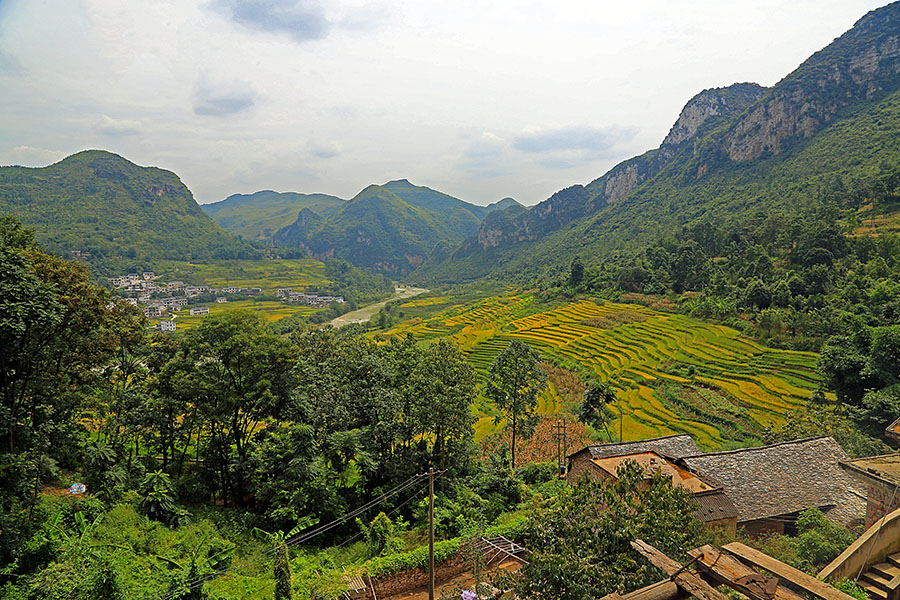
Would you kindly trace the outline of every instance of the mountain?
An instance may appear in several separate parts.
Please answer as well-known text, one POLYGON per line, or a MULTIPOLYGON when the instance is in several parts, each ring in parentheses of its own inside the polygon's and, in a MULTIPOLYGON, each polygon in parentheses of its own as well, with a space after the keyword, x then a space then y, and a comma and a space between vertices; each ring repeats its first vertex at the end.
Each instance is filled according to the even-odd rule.
POLYGON ((313 218, 309 211, 301 213, 294 223, 277 231, 271 238, 275 243, 287 247, 303 247, 316 258, 339 257, 358 265, 396 276, 405 276, 424 262, 436 247, 454 246, 477 232, 484 218, 503 206, 511 206, 510 201, 501 201, 500 206, 488 207, 477 206, 432 189, 411 184, 408 180, 403 179, 367 187, 333 214, 321 219, 313 218))
POLYGON ((37 238, 45 248, 64 256, 75 250, 89 253, 93 264, 119 259, 139 259, 143 260, 220 258, 254 256, 258 252, 223 230, 202 211, 189 190, 174 173, 154 167, 140 167, 115 154, 98 150, 88 150, 70 156, 55 164, 43 168, 0 167, 0 214, 10 214, 35 231, 37 238))
POLYGON ((337 211, 347 200, 325 194, 306 194, 291 192, 279 192, 265 190, 249 194, 234 194, 221 201, 200 206, 204 211, 225 230, 248 239, 268 240, 277 230, 288 226, 296 220, 301 209, 307 209, 320 217, 327 217, 337 211))
POLYGON ((900 164, 900 3, 894 3, 866 14, 850 29, 771 88, 746 83, 702 92, 688 102, 660 147, 619 164, 586 186, 573 185, 505 223, 483 223, 481 230, 439 261, 429 261, 413 278, 426 283, 460 281, 490 274, 507 279, 540 277, 564 269, 576 254, 593 263, 615 255, 625 260, 650 242, 674 235, 679 229, 710 219, 728 219, 739 215, 771 213, 779 208, 800 206, 829 186, 844 185, 872 174, 882 163, 900 164))

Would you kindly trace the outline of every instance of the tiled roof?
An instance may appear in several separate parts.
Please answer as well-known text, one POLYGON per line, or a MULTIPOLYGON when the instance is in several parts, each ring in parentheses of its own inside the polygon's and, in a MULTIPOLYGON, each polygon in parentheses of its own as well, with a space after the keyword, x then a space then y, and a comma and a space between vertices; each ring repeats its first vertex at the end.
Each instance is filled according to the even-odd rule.
POLYGON ((818 437, 761 447, 682 457, 681 462, 693 470, 711 478, 723 486, 725 493, 737 508, 738 521, 742 522, 792 513, 814 507, 834 507, 838 514, 852 516, 865 511, 865 489, 839 466, 839 462, 848 458, 842 448, 830 437, 818 437))
MULTIPOLYGON (((655 452, 661 456, 678 459, 684 456, 698 454, 700 451, 689 434, 683 434, 674 435, 651 439, 629 442, 612 443, 588 446, 587 449, 590 453, 592 459, 599 459, 645 452, 655 452)), ((569 456, 574 456, 577 452, 569 456)))
POLYGON ((737 516, 737 509, 734 504, 721 489, 694 495, 693 500, 699 504, 699 508, 693 513, 700 521, 707 522, 733 518, 737 516))

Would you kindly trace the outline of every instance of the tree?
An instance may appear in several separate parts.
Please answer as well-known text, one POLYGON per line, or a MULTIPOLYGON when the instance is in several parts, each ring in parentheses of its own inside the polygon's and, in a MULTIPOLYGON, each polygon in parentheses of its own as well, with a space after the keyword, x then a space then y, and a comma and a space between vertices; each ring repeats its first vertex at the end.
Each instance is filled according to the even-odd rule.
POLYGON ((210 437, 209 456, 219 473, 221 490, 238 506, 244 503, 246 477, 245 472, 252 437, 265 419, 279 415, 291 392, 291 364, 296 352, 288 341, 270 331, 260 315, 249 311, 237 310, 210 316, 187 332, 178 354, 164 368, 160 378, 168 380, 169 389, 177 389, 194 403, 210 437))
POLYGON ((612 437, 607 425, 611 417, 610 412, 609 405, 616 401, 616 394, 606 381, 597 385, 587 390, 584 400, 581 404, 578 418, 581 422, 591 426, 599 430, 601 425, 606 432, 608 441, 612 441, 612 437))
POLYGON ((659 580, 658 572, 641 558, 629 545, 634 538, 641 538, 671 556, 678 556, 694 545, 702 525, 693 515, 695 505, 688 490, 672 486, 671 479, 657 470, 649 475, 634 461, 627 461, 617 469, 617 480, 599 483, 587 478, 564 490, 551 505, 538 509, 529 517, 525 538, 530 560, 510 582, 515 595, 522 598, 552 598, 560 600, 591 600, 615 591, 626 592, 659 580))
MULTIPOLYGON (((485 391, 486 395, 493 400, 497 408, 506 419, 512 433, 511 454, 511 467, 515 469, 516 446, 517 436, 520 432, 527 437, 533 430, 537 422, 535 412, 538 394, 544 389, 547 381, 547 374, 537 366, 541 356, 521 340, 513 340, 491 365, 485 391)), ((500 422, 501 417, 497 416, 494 422, 500 422)))
POLYGON ((576 256, 572 261, 570 268, 569 282, 572 287, 577 290, 582 284, 584 277, 584 265, 579 256, 576 256))
POLYGON ((431 440, 431 464, 442 468, 446 467, 448 456, 454 447, 459 447, 472 440, 475 419, 471 412, 471 405, 477 394, 474 371, 458 348, 449 339, 441 339, 424 350, 409 379, 408 393, 412 395, 411 406, 415 432, 431 440))

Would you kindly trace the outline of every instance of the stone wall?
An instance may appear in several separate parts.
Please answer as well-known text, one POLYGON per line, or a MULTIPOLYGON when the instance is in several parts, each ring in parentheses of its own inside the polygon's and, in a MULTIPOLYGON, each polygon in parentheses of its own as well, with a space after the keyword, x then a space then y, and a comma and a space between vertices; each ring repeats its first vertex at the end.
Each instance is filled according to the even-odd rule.
POLYGON ((884 516, 900 507, 900 494, 895 494, 894 487, 889 485, 876 483, 869 481, 867 484, 867 505, 865 526, 867 529, 884 516))

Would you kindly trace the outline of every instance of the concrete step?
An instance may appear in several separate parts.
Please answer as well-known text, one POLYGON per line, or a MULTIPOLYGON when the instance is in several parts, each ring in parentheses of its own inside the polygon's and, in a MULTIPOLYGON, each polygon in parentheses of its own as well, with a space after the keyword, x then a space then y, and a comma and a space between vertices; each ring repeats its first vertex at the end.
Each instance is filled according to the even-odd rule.
POLYGON ((890 580, 870 570, 863 574, 859 581, 865 581, 881 589, 886 592, 887 591, 890 580))
POLYGON ((870 597, 874 600, 887 600, 887 592, 865 581, 861 580, 857 583, 867 591, 870 597))
POLYGON ((888 562, 878 563, 879 564, 872 565, 871 570, 889 580, 900 574, 900 567, 888 562))

